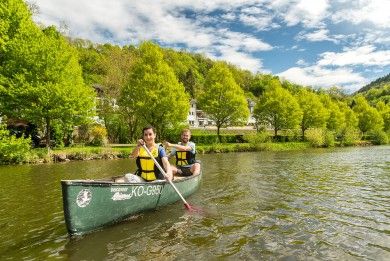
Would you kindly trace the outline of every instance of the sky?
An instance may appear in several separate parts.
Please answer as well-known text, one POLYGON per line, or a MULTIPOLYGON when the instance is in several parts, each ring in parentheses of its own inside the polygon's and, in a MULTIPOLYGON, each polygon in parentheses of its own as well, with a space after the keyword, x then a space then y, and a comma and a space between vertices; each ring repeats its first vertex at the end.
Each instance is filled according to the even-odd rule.
POLYGON ((270 73, 297 84, 318 88, 341 87, 348 93, 354 92, 374 80, 390 73, 390 0, 175 0, 31 0, 27 0, 39 8, 33 19, 38 23, 46 26, 54 25, 68 36, 90 40, 96 43, 108 43, 120 45, 136 45, 145 40, 151 40, 162 46, 195 53, 201 53, 212 59, 226 61, 254 73, 270 73))

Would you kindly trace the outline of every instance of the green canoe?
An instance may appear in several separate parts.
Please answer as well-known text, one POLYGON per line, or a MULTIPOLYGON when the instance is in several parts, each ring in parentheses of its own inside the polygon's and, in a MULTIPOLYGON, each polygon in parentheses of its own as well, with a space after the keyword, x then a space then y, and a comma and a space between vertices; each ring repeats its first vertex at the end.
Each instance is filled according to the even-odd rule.
MULTIPOLYGON (((178 201, 180 198, 171 185, 164 180, 160 180, 152 182, 132 183, 124 183, 123 177, 115 177, 105 180, 61 180, 62 190, 64 214, 67 228, 70 235, 80 235, 124 219, 134 214, 153 209, 178 201)), ((194 176, 175 178, 174 184, 185 198, 195 192, 199 186, 202 174, 194 176)))

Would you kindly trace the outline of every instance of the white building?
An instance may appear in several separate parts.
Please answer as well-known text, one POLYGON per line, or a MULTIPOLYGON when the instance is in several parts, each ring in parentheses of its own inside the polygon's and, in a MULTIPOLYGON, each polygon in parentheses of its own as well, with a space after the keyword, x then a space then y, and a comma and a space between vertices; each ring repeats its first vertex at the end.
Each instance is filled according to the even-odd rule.
MULTIPOLYGON (((196 101, 195 99, 191 99, 190 104, 190 108, 189 113, 187 117, 187 121, 191 127, 195 127, 214 126, 215 122, 211 119, 209 119, 207 115, 201 110, 197 109, 196 101)), ((255 104, 255 102, 249 99, 247 99, 248 104, 248 108, 250 112, 250 114, 247 121, 247 125, 253 125, 255 124, 255 120, 253 116, 253 111, 255 104)))

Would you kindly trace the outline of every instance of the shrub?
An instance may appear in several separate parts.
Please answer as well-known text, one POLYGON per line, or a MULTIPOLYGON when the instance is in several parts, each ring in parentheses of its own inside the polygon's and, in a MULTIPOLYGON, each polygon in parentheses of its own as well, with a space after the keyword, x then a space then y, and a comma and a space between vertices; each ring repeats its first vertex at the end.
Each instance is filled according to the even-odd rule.
POLYGON ((100 125, 94 125, 91 129, 89 135, 89 144, 93 146, 103 146, 107 144, 107 132, 106 128, 100 125))
POLYGON ((28 138, 17 138, 14 136, 9 134, 9 132, 4 125, 0 125, 0 163, 4 164, 5 163, 18 163, 27 162, 29 158, 31 149, 31 141, 30 137, 28 138))
POLYGON ((378 145, 383 145, 388 144, 389 140, 387 135, 384 131, 380 130, 375 130, 369 133, 370 138, 371 136, 372 142, 373 144, 378 145))
POLYGON ((360 133, 357 129, 353 128, 347 128, 343 130, 340 136, 340 144, 343 146, 349 146, 354 145, 358 142, 361 137, 360 133))
POLYGON ((331 131, 327 130, 325 130, 324 135, 324 146, 327 147, 334 147, 335 145, 335 133, 331 131))
POLYGON ((324 131, 321 129, 310 129, 306 131, 305 137, 312 147, 322 147, 325 143, 325 138, 324 131))
POLYGON ((249 134, 244 136, 244 140, 252 144, 265 143, 270 141, 270 137, 267 131, 262 131, 255 134, 249 134))

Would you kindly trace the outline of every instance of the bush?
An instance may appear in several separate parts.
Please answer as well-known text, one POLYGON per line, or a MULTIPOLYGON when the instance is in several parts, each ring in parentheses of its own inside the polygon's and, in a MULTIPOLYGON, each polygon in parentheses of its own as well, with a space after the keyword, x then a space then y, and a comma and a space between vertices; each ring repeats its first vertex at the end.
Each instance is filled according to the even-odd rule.
POLYGON ((253 134, 249 134, 244 136, 244 140, 248 142, 249 143, 254 144, 265 143, 270 141, 270 137, 268 133, 269 132, 264 131, 253 134))
POLYGON ((9 132, 4 125, 0 125, 0 164, 9 163, 20 163, 27 162, 29 159, 31 148, 31 141, 30 137, 28 138, 17 138, 14 136, 9 134, 9 132))
POLYGON ((380 130, 375 130, 371 132, 370 131, 369 135, 371 138, 373 144, 378 145, 383 145, 388 144, 389 140, 388 136, 387 135, 384 131, 380 130))
POLYGON ((91 129, 89 135, 89 145, 96 146, 105 146, 107 143, 107 132, 106 128, 100 125, 94 125, 91 129))
POLYGON ((325 130, 324 135, 324 146, 327 147, 334 147, 335 145, 335 133, 331 131, 327 130, 325 130))
POLYGON ((325 138, 324 131, 321 129, 308 129, 305 134, 305 139, 309 142, 312 147, 321 147, 325 145, 325 138))
POLYGON ((353 128, 347 128, 343 130, 340 136, 340 145, 345 146, 350 146, 354 145, 359 141, 361 137, 360 133, 357 129, 353 128))

